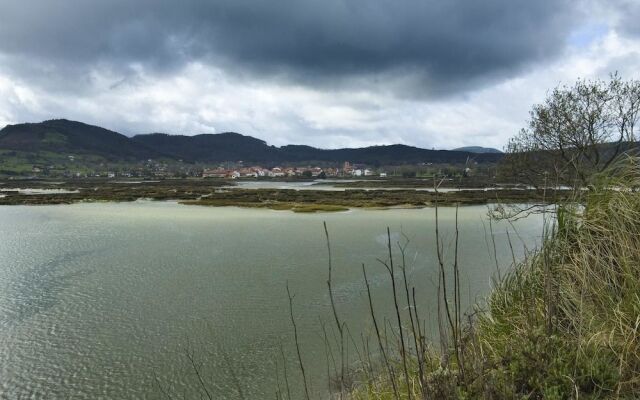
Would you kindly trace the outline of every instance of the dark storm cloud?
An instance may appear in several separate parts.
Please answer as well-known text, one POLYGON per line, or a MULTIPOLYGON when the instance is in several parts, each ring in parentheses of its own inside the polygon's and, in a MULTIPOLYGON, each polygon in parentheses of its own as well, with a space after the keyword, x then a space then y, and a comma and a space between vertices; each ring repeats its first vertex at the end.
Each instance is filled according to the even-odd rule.
POLYGON ((295 81, 314 86, 363 82, 376 83, 393 91, 417 91, 435 94, 444 91, 458 91, 489 80, 512 75, 523 67, 552 57, 562 50, 568 33, 578 18, 574 7, 568 11, 569 2, 562 0, 517 1, 511 0, 318 0, 222 0, 216 1, 86 0, 48 0, 44 1, 4 0, 0 3, 0 53, 10 56, 14 63, 7 63, 16 74, 28 75, 31 81, 39 77, 49 83, 81 85, 91 78, 85 75, 94 68, 105 68, 123 76, 135 75, 137 67, 157 73, 169 73, 193 60, 222 67, 229 71, 295 81))

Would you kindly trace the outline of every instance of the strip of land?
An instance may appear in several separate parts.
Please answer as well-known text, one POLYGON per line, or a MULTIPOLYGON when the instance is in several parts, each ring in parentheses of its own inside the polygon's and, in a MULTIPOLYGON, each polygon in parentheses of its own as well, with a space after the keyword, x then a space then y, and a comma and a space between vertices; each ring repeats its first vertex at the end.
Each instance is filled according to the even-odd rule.
POLYGON ((103 202, 107 201, 122 202, 146 199, 161 201, 178 201, 186 204, 206 206, 231 206, 285 210, 300 212, 344 211, 350 208, 377 208, 381 209, 396 207, 413 208, 426 207, 434 205, 466 205, 496 203, 529 203, 554 202, 566 194, 562 191, 523 190, 503 188, 488 188, 484 190, 463 189, 452 191, 434 191, 418 190, 410 187, 392 190, 379 188, 367 189, 358 188, 330 191, 326 190, 266 189, 244 189, 233 187, 233 181, 204 179, 174 179, 170 180, 144 181, 82 180, 65 182, 57 181, 32 181, 26 182, 6 181, 0 182, 0 205, 26 205, 69 204, 81 202, 103 202))

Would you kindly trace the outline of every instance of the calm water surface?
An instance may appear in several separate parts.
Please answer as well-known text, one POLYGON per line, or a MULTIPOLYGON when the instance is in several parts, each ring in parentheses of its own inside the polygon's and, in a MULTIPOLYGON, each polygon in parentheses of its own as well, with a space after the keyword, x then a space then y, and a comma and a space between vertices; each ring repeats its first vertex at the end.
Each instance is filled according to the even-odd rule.
MULTIPOLYGON (((374 182, 372 186, 354 187, 344 187, 333 185, 336 183, 343 183, 358 182, 363 181, 358 179, 349 180, 345 179, 341 180, 329 179, 324 180, 304 181, 286 181, 264 180, 239 180, 232 186, 223 186, 227 188, 252 189, 274 189, 313 190, 331 191, 362 190, 368 191, 377 190, 410 190, 434 192, 435 189, 427 184, 423 187, 388 187, 382 186, 376 187, 374 182)), ((468 191, 484 191, 500 190, 504 189, 500 187, 478 188, 456 188, 444 187, 437 190, 440 192, 454 192, 463 190, 468 191)), ((533 189, 533 187, 527 187, 526 189, 533 189)), ((518 188, 520 191, 526 188, 518 188)), ((370 183, 376 180, 369 180, 370 183)), ((567 188, 559 187, 562 190, 567 188)))
MULTIPOLYGON (((326 388, 325 352, 320 335, 320 319, 330 321, 327 280, 327 254, 322 221, 328 221, 334 257, 334 284, 339 312, 356 336, 371 329, 360 265, 365 262, 372 285, 373 295, 382 315, 390 312, 390 280, 376 258, 386 258, 386 226, 391 227, 393 243, 401 239, 400 231, 410 238, 408 253, 410 277, 417 290, 422 316, 433 327, 436 296, 434 209, 373 211, 355 210, 343 213, 309 215, 259 209, 209 208, 158 202, 139 202, 53 206, 0 206, 0 398, 63 398, 86 399, 109 398, 160 398, 157 381, 174 396, 196 397, 196 378, 184 352, 192 351, 214 398, 238 398, 233 376, 237 377, 247 398, 273 397, 280 343, 284 348, 294 395, 299 388, 285 286, 286 281, 295 297, 294 302, 304 360, 314 393, 320 395, 326 388)), ((488 293, 496 269, 484 205, 459 209, 463 295, 467 304, 488 293)), ((505 237, 509 229, 518 258, 536 245, 542 231, 542 217, 534 216, 513 225, 495 222, 498 262, 506 268, 512 257, 505 237)), ((448 244, 453 237, 455 208, 440 208, 440 221, 448 244)))

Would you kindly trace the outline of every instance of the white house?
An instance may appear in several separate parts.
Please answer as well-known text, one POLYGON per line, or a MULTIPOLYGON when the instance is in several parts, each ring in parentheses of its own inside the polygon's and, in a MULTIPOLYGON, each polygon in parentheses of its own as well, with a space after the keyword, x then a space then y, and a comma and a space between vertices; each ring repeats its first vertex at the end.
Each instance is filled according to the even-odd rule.
POLYGON ((278 167, 273 167, 270 172, 270 176, 275 177, 281 177, 285 176, 285 172, 283 172, 282 168, 278 167))

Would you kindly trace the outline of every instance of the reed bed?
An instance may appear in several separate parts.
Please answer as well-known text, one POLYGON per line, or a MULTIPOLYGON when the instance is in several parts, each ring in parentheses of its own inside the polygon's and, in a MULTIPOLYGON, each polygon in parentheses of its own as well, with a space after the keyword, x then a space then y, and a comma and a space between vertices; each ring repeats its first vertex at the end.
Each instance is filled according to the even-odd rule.
MULTIPOLYGON (((637 158, 626 158, 596 178, 586 194, 582 191, 578 201, 563 201, 554 210, 553 223, 548 225, 541 248, 513 266, 509 273, 497 280, 494 288, 486 300, 469 311, 463 310, 460 301, 457 227, 455 237, 455 258, 445 260, 442 254, 443 246, 436 222, 437 251, 440 275, 438 286, 438 339, 430 341, 415 301, 415 292, 420 286, 420 282, 408 282, 405 272, 405 246, 388 242, 388 258, 379 261, 389 272, 396 316, 391 320, 381 321, 371 296, 366 266, 362 266, 369 302, 373 332, 370 338, 353 339, 333 302, 333 329, 324 326, 329 374, 333 370, 331 398, 349 400, 366 399, 631 399, 640 397, 640 192, 640 170, 637 158), (345 348, 358 356, 358 361, 352 364, 344 359, 345 348)), ((328 289, 333 300, 330 259, 328 289)), ((287 398, 282 390, 276 393, 277 399, 287 398)), ((327 246, 331 257, 329 237, 327 232, 327 246)))

